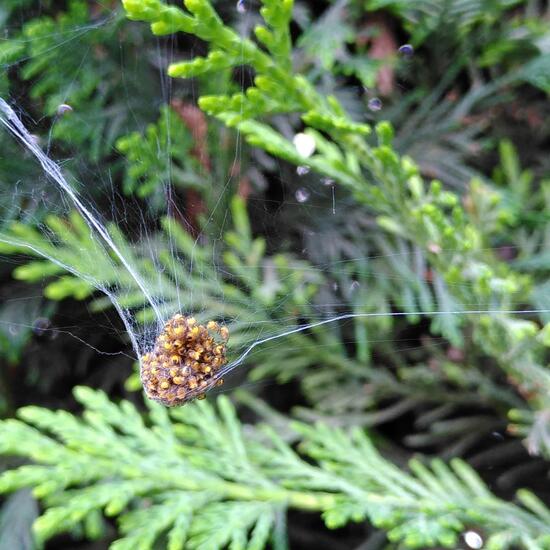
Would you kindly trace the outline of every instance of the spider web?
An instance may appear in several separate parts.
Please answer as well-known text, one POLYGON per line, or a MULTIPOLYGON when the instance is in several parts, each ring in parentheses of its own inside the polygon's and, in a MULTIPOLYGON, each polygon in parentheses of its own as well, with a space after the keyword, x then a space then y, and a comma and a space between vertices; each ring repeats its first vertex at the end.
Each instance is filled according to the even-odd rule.
MULTIPOLYGON (((448 346, 462 344, 462 320, 468 315, 503 314, 532 315, 549 313, 549 309, 511 303, 504 309, 491 302, 466 304, 455 301, 447 283, 430 271, 427 259, 419 249, 400 240, 383 242, 377 234, 363 236, 373 221, 334 183, 302 168, 289 167, 257 151, 246 150, 239 136, 231 138, 225 130, 216 127, 219 142, 226 138, 225 162, 218 162, 216 151, 209 150, 207 161, 198 154, 197 172, 181 175, 170 130, 165 140, 158 140, 160 167, 169 177, 157 183, 153 193, 141 197, 121 192, 123 175, 106 172, 99 162, 80 161, 78 138, 72 143, 65 133, 63 148, 58 145, 57 128, 71 117, 78 120, 79 110, 70 106, 79 77, 92 53, 84 48, 80 67, 61 98, 59 94, 27 105, 35 113, 43 112, 43 119, 34 122, 21 107, 27 98, 8 97, 0 102, 0 122, 24 147, 17 150, 15 164, 39 163, 42 176, 15 173, 6 184, 3 199, 14 207, 2 216, 33 225, 50 247, 38 247, 24 235, 1 236, 1 241, 44 258, 105 295, 121 317, 136 360, 153 347, 153 341, 167 320, 177 313, 211 317, 213 313, 231 329, 230 360, 223 373, 255 360, 256 352, 263 351, 258 360, 287 347, 298 366, 305 340, 293 341, 293 335, 322 335, 313 345, 330 350, 342 345, 366 359, 393 321, 402 318, 412 323, 431 318, 432 345, 448 346), (253 233, 262 235, 269 251, 253 264, 254 254, 243 251, 243 258, 232 271, 233 257, 224 260, 224 234, 231 229, 232 212, 228 198, 238 194, 251 212, 253 233), (59 251, 63 242, 44 219, 49 212, 65 219, 75 210, 88 228, 75 247, 81 251, 80 263, 66 260, 59 251), (177 242, 182 230, 191 236, 194 251, 184 255, 177 242), (236 291, 247 291, 251 303, 234 308, 236 291), (206 209, 193 213, 193 201, 205 207, 200 191, 213 195, 206 209), (213 193, 194 181, 201 174, 218 188, 213 193), (261 279, 246 289, 246 270, 258 273, 261 279), (160 232, 158 219, 165 214, 175 223, 160 232), (178 179, 188 184, 186 202, 174 182, 178 179), (89 268, 99 261, 108 261, 104 275, 89 268), (214 294, 221 309, 217 312, 209 304, 214 294), (63 158, 61 151, 72 150, 74 156, 63 158), (44 137, 33 136, 36 125, 44 137)), ((171 111, 196 116, 189 106, 199 93, 192 83, 176 90, 164 73, 169 62, 178 56, 174 41, 157 42, 156 55, 147 61, 157 69, 157 107, 171 105, 171 111)), ((118 16, 114 10, 93 23, 65 29, 66 39, 56 45, 59 57, 85 37, 111 24, 118 16)), ((126 90, 127 128, 136 128, 146 137, 145 124, 157 122, 159 116, 144 117, 135 112, 134 90, 126 90)), ((239 2, 234 7, 242 33, 248 33, 256 17, 239 2)), ((139 72, 127 58, 118 60, 123 82, 136 79, 139 72)), ((249 75, 244 68, 230 83, 245 89, 249 75)), ((300 130, 292 120, 279 123, 290 138, 300 130)), ((392 339, 404 351, 411 350, 408 337, 392 339)), ((121 154, 112 143, 107 148, 111 155, 121 154)), ((23 58, 9 66, 24 65, 30 60, 23 58)), ((169 129, 173 118, 162 115, 169 129)), ((440 250, 440 254, 453 254, 452 250, 440 250)), ((82 119, 82 126, 90 125, 90 120, 82 119)), ((139 155, 133 165, 140 166, 139 155)))

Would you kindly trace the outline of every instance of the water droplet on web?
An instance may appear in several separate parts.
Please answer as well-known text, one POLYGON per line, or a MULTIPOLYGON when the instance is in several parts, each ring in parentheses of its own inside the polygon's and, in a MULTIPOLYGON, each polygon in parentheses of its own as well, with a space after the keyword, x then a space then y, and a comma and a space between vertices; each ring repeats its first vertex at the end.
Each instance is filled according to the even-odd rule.
POLYGON ((481 536, 477 532, 473 531, 467 531, 464 535, 464 540, 467 546, 472 549, 477 550, 481 549, 483 545, 483 540, 481 536))
POLYGON ((501 440, 501 441, 505 439, 503 435, 499 432, 498 432, 495 431, 490 434, 496 439, 501 440))
POLYGON ((398 48, 398 52, 402 55, 406 57, 411 57, 414 53, 414 47, 410 44, 403 44, 398 48))
POLYGON ((293 139, 293 143, 297 150, 300 155, 307 158, 311 156, 315 152, 316 144, 314 138, 308 134, 302 133, 297 133, 293 139))
POLYGON ((382 109, 382 102, 378 97, 374 97, 368 100, 368 108, 372 111, 378 111, 382 109))
POLYGON ((331 178, 322 178, 322 184, 326 186, 330 186, 334 185, 335 181, 331 178))
POLYGON ((442 251, 441 246, 436 243, 432 243, 429 243, 427 247, 430 252, 434 254, 440 254, 442 251))
POLYGON ((65 114, 73 111, 73 109, 70 105, 66 104, 60 104, 57 108, 56 112, 58 116, 61 116, 65 114))
POLYGON ((10 325, 8 329, 9 334, 13 336, 17 336, 19 332, 19 328, 14 325, 10 325))
POLYGON ((354 280, 351 283, 350 288, 350 292, 353 293, 357 292, 358 291, 360 287, 360 283, 358 281, 354 280))
POLYGON ((246 8, 245 1, 243 0, 238 0, 236 6, 237 12, 242 14, 246 13, 246 8))
POLYGON ((300 188, 296 191, 295 195, 296 199, 299 203, 303 203, 307 201, 310 197, 310 193, 307 189, 303 188, 300 188))
POLYGON ((49 319, 41 317, 36 319, 33 324, 33 331, 36 336, 41 337, 48 333, 51 327, 51 323, 49 319))
POLYGON ((333 282, 332 285, 332 289, 335 291, 337 291, 339 287, 338 283, 337 282, 333 282))
POLYGON ((302 176, 308 173, 309 173, 310 169, 308 166, 298 166, 296 170, 296 173, 300 176, 302 176))

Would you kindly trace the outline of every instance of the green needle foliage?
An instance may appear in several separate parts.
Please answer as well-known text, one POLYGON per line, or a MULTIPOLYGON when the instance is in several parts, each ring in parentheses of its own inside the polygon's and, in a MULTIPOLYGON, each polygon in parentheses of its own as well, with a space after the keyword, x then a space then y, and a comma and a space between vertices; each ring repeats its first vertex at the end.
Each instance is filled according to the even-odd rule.
MULTIPOLYGON (((370 126, 350 120, 335 96, 324 97, 302 76, 293 72, 289 43, 292 2, 264 2, 260 11, 265 23, 254 28, 258 44, 244 38, 223 23, 207 0, 186 0, 187 11, 152 0, 141 2, 125 0, 124 6, 130 18, 148 21, 154 33, 161 35, 180 31, 195 35, 208 43, 210 50, 208 57, 172 64, 167 71, 173 77, 188 77, 219 70, 222 59, 224 67, 247 64, 255 71, 254 84, 241 94, 200 97, 199 104, 205 111, 240 131, 250 144, 297 165, 306 166, 334 180, 351 191, 356 201, 377 216, 378 225, 389 234, 411 241, 424 251, 429 263, 447 285, 457 309, 514 309, 513 304, 529 302, 530 282, 528 277, 512 270, 488 251, 486 237, 469 212, 461 206, 458 195, 443 189, 439 181, 425 182, 412 159, 397 154, 392 145, 394 131, 388 122, 379 123, 376 128, 377 144, 373 145, 364 138, 370 133, 370 126), (302 157, 293 144, 271 125, 268 116, 282 113, 297 113, 318 147, 316 153, 308 158, 302 157), (453 252, 441 254, 442 250, 453 252)), ((546 354, 535 322, 515 318, 503 312, 496 315, 473 316, 469 317, 475 342, 516 380, 522 392, 530 394, 534 408, 549 407, 550 379, 541 358, 546 354)), ((476 194, 481 196, 491 193, 490 206, 497 207, 501 198, 479 183, 476 194)), ((474 204, 484 204, 475 196, 474 204)))
POLYGON ((171 183, 176 187, 181 186, 200 188, 207 186, 211 182, 205 181, 205 177, 198 174, 198 161, 193 159, 190 153, 193 146, 193 141, 189 132, 179 117, 175 116, 173 110, 164 107, 161 111, 158 123, 149 125, 143 136, 138 132, 119 138, 116 143, 116 147, 127 159, 129 165, 125 173, 125 182, 124 189, 127 194, 135 193, 140 197, 146 197, 150 195, 156 190, 171 183))
MULTIPOLYGON (((93 161, 99 161, 111 152, 116 138, 133 126, 136 120, 153 112, 142 99, 156 92, 146 66, 132 79, 128 80, 120 70, 118 59, 125 56, 132 57, 134 44, 142 42, 121 11, 112 11, 97 3, 93 9, 86 1, 70 0, 65 11, 55 17, 47 15, 32 18, 16 33, 0 45, 0 62, 6 67, 15 66, 18 78, 28 83, 30 97, 42 106, 42 114, 53 118, 52 137, 67 147, 81 151, 84 157, 93 161), (60 116, 58 109, 63 104, 69 105, 73 110, 60 116), (126 33, 127 39, 121 50, 120 33, 126 33)), ((29 8, 30 1, 14 1, 19 9, 29 8)))
POLYGON ((376 451, 368 437, 359 429, 349 433, 322 425, 291 424, 302 439, 299 454, 269 427, 246 427, 246 435, 228 398, 218 397, 216 408, 204 401, 173 411, 152 403, 149 415, 144 417, 130 402, 112 403, 104 393, 79 386, 74 394, 85 409, 81 417, 31 406, 19 410, 20 420, 2 421, 0 432, 0 452, 29 458, 35 462, 0 475, 0 491, 7 492, 30 486, 47 508, 33 528, 40 542, 60 532, 83 529, 90 536, 101 535, 102 514, 118 519, 122 536, 110 546, 116 550, 136 548, 143 550, 154 548, 157 540, 169 549, 264 548, 269 541, 273 548, 286 548, 284 513, 289 509, 320 513, 331 529, 366 518, 388 531, 388 538, 411 548, 443 547, 456 548, 460 534, 468 527, 482 526, 487 534, 486 549, 507 549, 519 544, 529 548, 545 548, 550 543, 549 510, 531 493, 523 489, 517 495, 518 505, 496 498, 467 464, 456 458, 450 466, 436 459, 429 466, 416 459, 409 463, 410 473, 397 467, 376 451))

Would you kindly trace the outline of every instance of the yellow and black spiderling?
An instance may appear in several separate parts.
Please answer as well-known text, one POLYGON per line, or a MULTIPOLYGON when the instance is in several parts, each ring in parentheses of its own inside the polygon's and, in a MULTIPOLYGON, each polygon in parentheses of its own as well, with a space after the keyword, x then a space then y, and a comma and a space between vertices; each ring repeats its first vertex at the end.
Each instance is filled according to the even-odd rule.
POLYGON ((206 325, 200 324, 193 318, 177 314, 168 321, 157 338, 153 349, 141 357, 140 366, 141 379, 146 395, 151 399, 170 407, 182 405, 195 398, 204 398, 206 391, 214 386, 222 384, 221 369, 226 363, 226 345, 229 335, 228 329, 211 320, 206 325))

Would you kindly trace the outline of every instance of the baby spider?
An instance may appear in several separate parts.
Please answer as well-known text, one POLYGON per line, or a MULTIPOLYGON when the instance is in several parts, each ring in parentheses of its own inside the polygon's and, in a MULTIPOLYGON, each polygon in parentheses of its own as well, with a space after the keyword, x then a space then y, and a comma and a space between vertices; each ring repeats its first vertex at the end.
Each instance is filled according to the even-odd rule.
POLYGON ((180 406, 195 398, 201 399, 205 397, 205 392, 214 386, 223 384, 220 371, 226 363, 226 344, 229 337, 228 329, 211 320, 206 325, 198 324, 194 318, 177 314, 168 321, 157 338, 153 349, 141 357, 140 364, 141 380, 146 394, 149 398, 168 406, 180 406))

